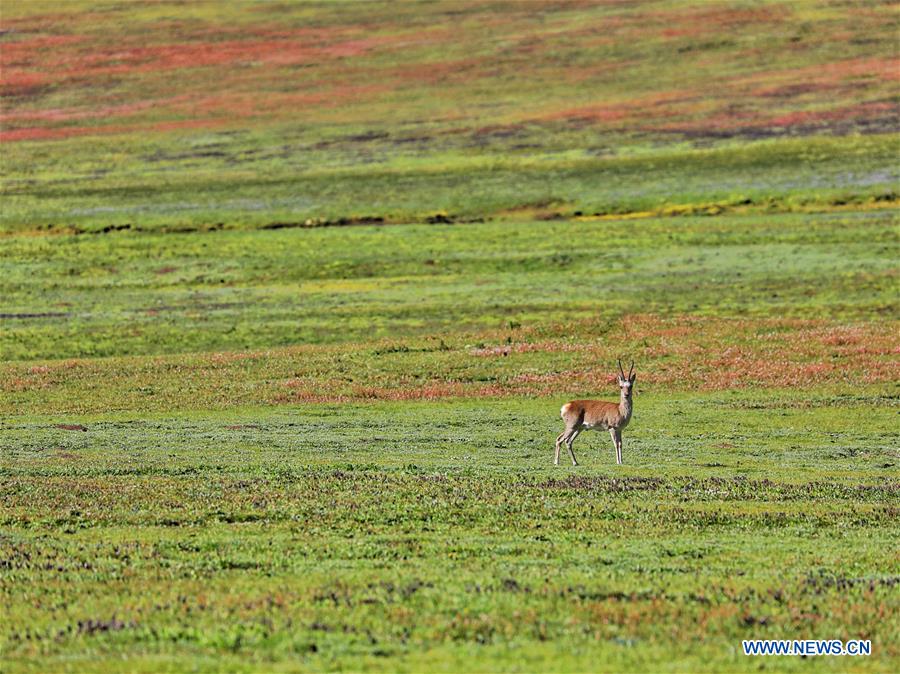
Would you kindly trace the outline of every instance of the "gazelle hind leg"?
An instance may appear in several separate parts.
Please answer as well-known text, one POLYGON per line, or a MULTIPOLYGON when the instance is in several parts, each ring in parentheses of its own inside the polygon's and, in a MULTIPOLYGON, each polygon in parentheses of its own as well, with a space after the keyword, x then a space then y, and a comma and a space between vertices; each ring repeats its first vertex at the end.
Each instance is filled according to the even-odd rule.
POLYGON ((571 457, 573 466, 577 466, 578 465, 572 446, 574 441, 580 433, 581 431, 580 429, 576 429, 571 431, 566 444, 571 457))

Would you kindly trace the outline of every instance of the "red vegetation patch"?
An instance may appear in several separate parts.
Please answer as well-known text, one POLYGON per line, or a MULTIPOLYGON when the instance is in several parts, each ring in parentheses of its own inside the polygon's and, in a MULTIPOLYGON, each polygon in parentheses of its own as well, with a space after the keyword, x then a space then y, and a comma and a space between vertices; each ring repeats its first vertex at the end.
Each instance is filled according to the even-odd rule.
POLYGON ((806 37, 796 43, 784 41, 793 9, 788 3, 750 7, 742 3, 699 3, 663 8, 627 2, 611 10, 608 3, 531 3, 468 4, 454 10, 453 20, 442 5, 423 8, 423 21, 410 22, 382 12, 343 14, 322 6, 314 26, 301 6, 277 4, 278 9, 228 7, 210 18, 168 19, 137 17, 125 6, 102 12, 72 10, 8 20, 5 25, 16 34, 0 51, 0 92, 5 98, 2 138, 4 142, 59 139, 102 134, 152 134, 177 129, 241 125, 247 120, 320 122, 339 108, 341 121, 371 122, 375 114, 367 103, 387 91, 397 119, 420 117, 427 100, 430 120, 438 125, 430 138, 454 133, 457 119, 472 128, 559 119, 629 132, 706 134, 768 126, 775 135, 790 125, 813 130, 875 115, 878 128, 892 128, 887 111, 859 106, 849 117, 827 112, 856 101, 890 101, 889 83, 900 78, 897 59, 869 55, 886 50, 888 27, 871 34, 887 15, 871 8, 840 8, 833 19, 813 21, 816 38, 865 56, 818 64, 806 37), (691 91, 658 91, 668 80, 647 75, 654 58, 672 59, 691 83, 691 91), (765 51, 767 35, 778 42, 778 51, 808 64, 801 68, 758 70, 762 65, 780 62, 765 51), (468 105, 496 90, 497 111, 468 105), (511 81, 532 83, 511 96, 511 81), (571 13, 576 10, 585 14, 576 24, 571 13), (860 47, 874 41, 882 47, 860 47), (434 49, 447 42, 446 52, 434 49))
POLYGON ((711 6, 696 5, 674 11, 654 12, 647 12, 640 15, 641 21, 646 22, 656 20, 670 26, 678 26, 682 29, 695 27, 704 28, 708 30, 735 29, 745 28, 748 24, 757 23, 774 23, 782 21, 789 16, 790 12, 785 6, 755 7, 743 7, 711 6))
POLYGON ((900 80, 900 59, 875 57, 873 58, 858 58, 835 61, 799 68, 764 71, 760 71, 740 78, 739 83, 757 83, 762 85, 781 81, 790 80, 807 84, 813 83, 832 82, 858 77, 875 77, 891 81, 900 80))
POLYGON ((504 359, 502 379, 488 385, 470 380, 443 381, 434 379, 425 382, 401 376, 382 385, 351 384, 347 387, 309 377, 288 380, 284 385, 292 391, 276 394, 277 402, 303 401, 318 402, 376 399, 387 400, 423 400, 456 397, 498 397, 514 395, 558 395, 568 390, 612 389, 615 381, 615 361, 622 351, 637 360, 638 392, 643 385, 670 390, 710 390, 880 383, 900 378, 900 362, 891 357, 900 351, 896 335, 887 327, 870 324, 834 326, 822 321, 765 319, 761 320, 738 319, 732 320, 687 316, 666 319, 655 316, 628 316, 614 332, 616 340, 546 340, 481 347, 467 350, 470 357, 504 359), (537 353, 572 353, 571 368, 539 372, 527 355, 537 353))
MULTIPOLYGON (((0 94, 10 99, 2 110, 3 142, 61 139, 86 135, 161 132, 176 129, 217 127, 246 117, 269 116, 292 119, 304 108, 333 107, 367 100, 377 93, 394 88, 393 78, 379 78, 378 83, 343 64, 363 57, 378 48, 401 48, 410 36, 402 34, 373 35, 367 26, 356 25, 287 29, 256 25, 235 29, 211 26, 177 25, 160 21, 148 35, 124 34, 119 41, 97 41, 74 35, 32 39, 4 44, 0 54, 0 94), (79 101, 92 91, 91 101, 78 107, 37 109, 29 98, 48 91, 77 93, 65 98, 79 101), (134 99, 134 87, 152 93, 146 100, 134 99), (76 120, 96 120, 97 124, 58 126, 76 120), (178 37, 178 41, 153 44, 154 39, 178 37), (144 120, 123 124, 121 120, 137 116, 144 120), (183 92, 175 96, 166 96, 169 91, 183 92)), ((39 29, 33 20, 11 24, 19 33, 39 29)), ((71 22, 82 15, 70 14, 55 30, 75 29, 71 22)), ((428 35, 418 34, 419 40, 428 40, 428 35)))
POLYGON ((178 96, 169 98, 149 100, 112 106, 104 106, 88 108, 53 108, 42 110, 36 110, 4 111, 0 112, 0 118, 4 123, 17 122, 62 122, 86 119, 106 119, 116 117, 129 117, 148 110, 164 108, 177 102, 190 100, 188 96, 178 96))
POLYGON ((303 402, 319 403, 330 402, 343 402, 357 400, 432 400, 467 396, 467 389, 463 384, 456 382, 431 382, 422 386, 406 388, 366 386, 355 385, 348 392, 335 394, 324 391, 312 381, 304 382, 289 379, 284 386, 293 390, 287 393, 280 393, 275 396, 275 400, 280 403, 303 402))
POLYGON ((714 98, 707 89, 686 89, 655 92, 623 101, 589 104, 551 112, 540 116, 540 120, 561 120, 651 131, 674 131, 703 133, 713 130, 721 132, 764 127, 807 127, 851 120, 876 119, 898 114, 898 105, 885 101, 870 101, 847 105, 835 105, 836 101, 859 99, 858 89, 900 79, 900 58, 868 58, 843 60, 808 67, 758 72, 715 83, 718 94, 714 98), (773 114, 773 101, 796 106, 796 98, 800 97, 816 109, 802 110, 787 108, 773 114))
POLYGON ((517 374, 508 379, 508 387, 518 393, 553 393, 554 388, 613 381, 615 350, 626 348, 639 363, 639 384, 650 384, 666 388, 702 390, 755 387, 787 387, 860 382, 869 384, 890 381, 900 377, 900 362, 890 356, 900 352, 900 342, 891 327, 866 324, 851 326, 831 326, 821 321, 781 320, 731 320, 684 317, 665 319, 653 316, 632 316, 623 321, 622 329, 628 336, 624 344, 576 343, 569 341, 548 341, 488 347, 470 352, 479 357, 525 353, 537 350, 548 352, 580 352, 579 360, 591 364, 603 364, 600 372, 590 366, 558 372, 517 374), (627 349, 628 339, 641 342, 639 349, 627 349))
POLYGON ((661 30, 660 35, 666 38, 691 38, 696 39, 704 36, 717 35, 733 31, 745 31, 748 25, 753 23, 772 24, 785 19, 788 14, 786 7, 735 8, 723 7, 706 7, 700 6, 672 12, 649 12, 642 14, 642 19, 647 22, 657 22, 666 27, 661 30))
POLYGON ((668 91, 658 92, 618 103, 587 105, 551 113, 541 118, 549 120, 564 119, 592 122, 616 122, 630 119, 637 120, 644 120, 669 117, 681 110, 697 104, 703 97, 702 92, 688 89, 677 89, 668 91))
POLYGON ((480 75, 485 76, 490 64, 488 60, 475 58, 467 58, 451 61, 442 61, 406 64, 392 68, 384 74, 401 82, 419 82, 429 84, 441 84, 471 81, 480 75))
MULTIPOLYGON (((459 337, 486 344, 478 348, 461 346, 430 350, 396 350, 397 342, 288 347, 261 351, 76 361, 40 365, 0 364, 0 394, 29 393, 34 405, 58 413, 83 414, 114 409, 170 409, 172 405, 226 407, 245 405, 377 400, 435 400, 460 397, 547 396, 583 395, 588 392, 614 397, 616 359, 636 360, 637 391, 690 391, 780 387, 858 389, 860 385, 879 385, 900 380, 900 342, 895 321, 837 324, 822 320, 778 319, 728 319, 693 316, 631 315, 612 325, 590 321, 516 331, 517 341, 507 344, 508 329, 459 337), (86 387, 95 388, 98 379, 108 383, 95 400, 79 394, 86 387), (373 365, 346 370, 348 361, 373 365), (150 397, 141 389, 153 388, 150 397)), ((0 409, 12 409, 17 403, 13 397, 0 395, 0 409)))
POLYGON ((4 97, 25 97, 34 95, 44 90, 49 84, 49 78, 40 73, 24 72, 5 73, 1 82, 0 80, 0 94, 4 97))
MULTIPOLYGON (((93 135, 107 135, 156 132, 200 128, 214 128, 232 125, 238 120, 257 117, 273 118, 293 115, 305 108, 335 108, 347 103, 367 100, 391 88, 387 85, 342 85, 318 93, 279 93, 261 97, 257 94, 224 93, 192 100, 180 96, 168 99, 164 108, 154 111, 181 117, 187 115, 191 118, 159 122, 140 122, 129 124, 100 124, 92 126, 36 126, 13 129, 0 129, 0 140, 8 142, 31 140, 50 140, 93 135)), ((96 115, 73 110, 55 110, 42 120, 50 121, 55 113, 59 119, 95 118, 103 120, 103 109, 96 115)), ((141 111, 141 106, 123 106, 108 112, 119 112, 124 116, 131 116, 141 111)), ((20 120, 33 119, 32 113, 15 113, 7 118, 0 117, 3 122, 15 118, 20 120)))
POLYGON ((144 124, 46 128, 38 127, 10 130, 0 130, 0 141, 8 142, 13 141, 62 139, 71 137, 104 134, 126 134, 138 132, 159 131, 166 131, 196 128, 211 128, 225 125, 228 120, 214 119, 196 119, 144 124))
POLYGON ((814 111, 800 111, 778 116, 764 121, 765 124, 776 126, 791 126, 834 121, 869 118, 877 116, 900 113, 900 106, 885 102, 863 104, 830 110, 814 111))
POLYGON ((187 42, 146 46, 134 44, 100 48, 85 52, 65 52, 58 50, 47 52, 27 46, 16 51, 11 57, 4 48, 3 66, 18 74, 20 68, 30 67, 51 68, 53 82, 114 75, 132 75, 150 72, 216 66, 250 64, 296 65, 314 62, 318 60, 344 58, 363 54, 389 39, 377 37, 356 39, 316 45, 303 38, 302 32, 297 37, 283 35, 273 39, 245 39, 187 42))
POLYGON ((211 363, 215 365, 223 365, 252 360, 258 360, 270 355, 264 352, 222 352, 218 353, 209 354, 208 358, 211 363))
POLYGON ((55 363, 51 365, 35 365, 16 371, 0 372, 4 377, 0 376, 0 391, 12 393, 17 392, 37 391, 48 389, 70 378, 73 370, 81 369, 80 362, 76 360, 70 360, 55 363))
POLYGON ((68 35, 54 35, 3 43, 3 65, 16 65, 27 59, 32 55, 47 50, 58 49, 63 46, 84 43, 86 38, 82 36, 68 35))
POLYGON ((559 341, 542 341, 544 342, 506 344, 505 345, 471 349, 471 355, 486 357, 507 356, 513 353, 552 352, 584 352, 590 350, 590 345, 582 343, 559 341))

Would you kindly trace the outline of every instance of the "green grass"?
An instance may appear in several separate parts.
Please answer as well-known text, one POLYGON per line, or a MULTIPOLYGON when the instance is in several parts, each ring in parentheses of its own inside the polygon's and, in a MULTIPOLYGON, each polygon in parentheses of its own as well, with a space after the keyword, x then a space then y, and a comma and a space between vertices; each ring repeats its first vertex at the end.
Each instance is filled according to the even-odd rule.
POLYGON ((648 313, 840 319, 847 322, 896 313, 897 219, 893 211, 845 212, 826 214, 784 214, 627 220, 559 221, 323 229, 167 234, 118 233, 9 238, 0 251, 0 290, 5 321, 0 331, 0 352, 6 360, 155 354, 417 337, 447 340, 462 330, 471 333, 514 326, 530 328, 582 320, 613 321, 630 314, 648 313))
POLYGON ((0 645, 5 671, 323 671, 494 671, 806 671, 802 658, 749 659, 739 653, 745 638, 871 638, 871 658, 816 660, 825 671, 891 671, 898 656, 897 538, 896 321, 890 318, 896 230, 891 212, 832 213, 236 231, 10 237, 4 250, 7 308, 78 313, 80 320, 22 316, 5 320, 4 348, 31 348, 1 366, 0 565, 0 645), (576 443, 580 467, 551 466, 560 403, 570 397, 613 394, 605 376, 623 351, 639 360, 635 419, 625 434, 624 466, 616 466, 606 434, 584 434, 576 443), (287 330, 303 327, 303 311, 311 325, 342 325, 292 346, 287 330), (112 358, 85 357, 105 343, 112 358))
POLYGON ((3 99, 0 234, 0 671, 7 672, 387 671, 894 672, 900 659, 897 299, 897 15, 886 3, 762 2, 522 3, 109 3, 36 1, 4 4, 0 42, 3 99), (564 400, 615 395, 612 373, 618 357, 637 360, 635 410, 618 467, 607 434, 583 434, 575 444, 580 467, 550 465, 564 400), (755 638, 872 640, 870 658, 743 657, 740 641, 755 638))
MULTIPOLYGON (((133 671, 180 670, 175 653, 199 669, 311 671, 334 668, 397 670, 478 668, 574 670, 619 669, 750 671, 763 662, 737 654, 742 638, 871 638, 874 656, 851 663, 860 671, 887 671, 897 654, 896 519, 896 405, 787 392, 774 393, 637 397, 634 427, 625 434, 625 466, 617 469, 607 435, 585 435, 575 444, 582 467, 550 467, 557 406, 552 400, 323 406, 170 415, 133 413, 82 417, 86 432, 55 429, 65 417, 24 417, 5 424, 3 490, 4 599, 12 609, 1 619, 9 672, 51 667, 89 672, 127 661, 133 671)), ((780 658, 765 665, 805 672, 804 660, 780 658)), ((817 666, 846 672, 847 660, 819 660, 817 666)))

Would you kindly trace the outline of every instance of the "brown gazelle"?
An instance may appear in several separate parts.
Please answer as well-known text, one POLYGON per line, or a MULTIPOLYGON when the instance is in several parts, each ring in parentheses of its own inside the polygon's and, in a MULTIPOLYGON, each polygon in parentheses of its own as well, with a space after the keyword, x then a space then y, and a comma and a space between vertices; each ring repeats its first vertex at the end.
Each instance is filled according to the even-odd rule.
POLYGON ((636 377, 633 360, 627 377, 619 359, 617 381, 620 388, 620 402, 616 404, 611 402, 592 400, 575 400, 562 405, 561 416, 567 427, 556 439, 554 464, 559 466, 560 448, 565 443, 571 456, 573 466, 578 464, 572 448, 575 438, 584 430, 608 430, 614 443, 617 464, 622 464, 622 431, 628 424, 632 415, 632 390, 636 377))

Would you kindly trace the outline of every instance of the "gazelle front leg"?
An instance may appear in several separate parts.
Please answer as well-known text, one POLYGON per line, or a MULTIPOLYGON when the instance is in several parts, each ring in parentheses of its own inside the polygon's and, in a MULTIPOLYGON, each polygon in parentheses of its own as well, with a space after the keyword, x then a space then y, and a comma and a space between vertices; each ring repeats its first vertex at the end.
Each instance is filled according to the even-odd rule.
POLYGON ((617 462, 618 466, 622 464, 622 435, 620 429, 615 429, 615 438, 617 462))
POLYGON ((568 434, 568 429, 557 437, 555 445, 555 452, 554 465, 559 465, 559 461, 561 445, 563 438, 568 434))
POLYGON ((614 449, 616 453, 617 464, 621 463, 619 455, 619 444, 617 438, 617 432, 615 428, 610 428, 609 432, 614 445, 614 449))

